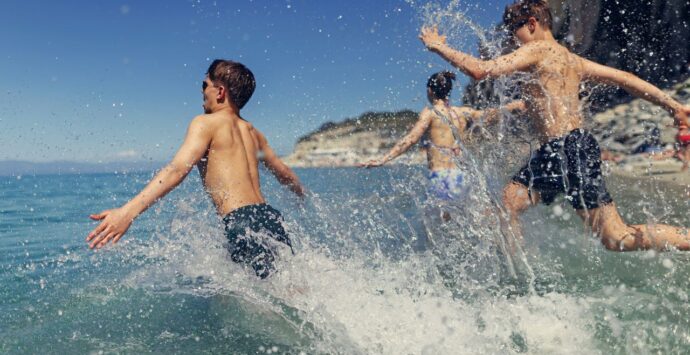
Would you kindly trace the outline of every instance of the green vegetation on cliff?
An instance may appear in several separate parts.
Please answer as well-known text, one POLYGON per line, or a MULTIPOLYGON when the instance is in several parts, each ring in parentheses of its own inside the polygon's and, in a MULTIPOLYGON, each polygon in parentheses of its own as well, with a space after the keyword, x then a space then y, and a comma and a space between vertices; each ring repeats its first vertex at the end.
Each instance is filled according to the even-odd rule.
POLYGON ((355 118, 350 118, 340 122, 326 122, 316 130, 299 138, 298 143, 310 140, 315 136, 326 132, 348 127, 348 133, 350 134, 368 131, 376 131, 387 136, 400 136, 410 129, 416 121, 418 117, 418 113, 411 110, 402 110, 395 112, 366 112, 355 118))

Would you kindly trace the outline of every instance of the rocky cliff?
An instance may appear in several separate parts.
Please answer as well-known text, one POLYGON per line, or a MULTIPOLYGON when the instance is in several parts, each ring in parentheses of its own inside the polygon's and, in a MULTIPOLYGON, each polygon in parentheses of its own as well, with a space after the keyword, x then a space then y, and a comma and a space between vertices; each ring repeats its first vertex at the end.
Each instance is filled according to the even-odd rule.
MULTIPOLYGON (((690 76, 690 0, 549 0, 554 18, 554 34, 559 41, 576 53, 590 60, 636 74, 640 77, 663 88, 668 88, 690 76)), ((497 103, 493 85, 489 80, 468 85, 464 98, 466 103, 476 106, 485 106, 497 103)), ((595 111, 599 111, 618 103, 628 101, 632 98, 622 90, 599 87, 593 90, 590 100, 595 111)))
MULTIPOLYGON (((405 110, 397 112, 367 112, 356 118, 352 118, 338 123, 329 122, 322 125, 319 129, 300 138, 292 154, 284 159, 288 165, 300 167, 339 166, 353 166, 359 163, 382 156, 410 129, 417 119, 419 113, 409 110, 405 110)), ((410 152, 395 161, 402 163, 421 163, 424 159, 418 151, 418 147, 413 147, 410 152)))
MULTIPOLYGON (((602 148, 625 155, 640 153, 662 149, 671 149, 675 140, 677 129, 673 126, 674 121, 670 114, 660 108, 640 99, 636 99, 628 103, 616 106, 593 116, 592 121, 587 123, 599 140, 602 148)), ((666 91, 678 101, 690 106, 690 79, 685 82, 676 85, 666 91)))
POLYGON ((555 35, 568 44, 573 51, 601 63, 635 73, 646 80, 667 87, 681 78, 686 77, 690 68, 690 0, 569 0, 565 1, 551 0, 550 4, 553 9, 555 35))

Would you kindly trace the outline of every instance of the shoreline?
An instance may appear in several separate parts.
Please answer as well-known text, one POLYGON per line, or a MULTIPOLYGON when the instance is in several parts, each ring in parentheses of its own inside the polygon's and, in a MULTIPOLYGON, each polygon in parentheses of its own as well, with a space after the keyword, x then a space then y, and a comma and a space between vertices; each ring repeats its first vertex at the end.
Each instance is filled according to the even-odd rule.
POLYGON ((682 163, 676 159, 652 160, 640 157, 630 156, 628 161, 618 164, 610 165, 610 173, 617 176, 634 179, 649 179, 656 182, 671 184, 682 187, 690 187, 690 170, 681 171, 682 163))
MULTIPOLYGON (((619 163, 604 161, 604 168, 606 175, 620 177, 628 179, 640 180, 649 179, 649 180, 666 184, 671 184, 680 187, 690 187, 690 170, 681 171, 682 163, 677 160, 672 158, 661 160, 654 160, 640 156, 629 155, 625 157, 623 161, 619 163)), ((288 165, 293 168, 313 169, 326 168, 358 168, 355 162, 362 162, 375 157, 362 157, 362 159, 355 159, 344 161, 297 162, 288 165)), ((407 157, 402 156, 394 161, 387 164, 391 166, 405 165, 426 166, 426 160, 422 152, 416 152, 417 157, 407 157)))

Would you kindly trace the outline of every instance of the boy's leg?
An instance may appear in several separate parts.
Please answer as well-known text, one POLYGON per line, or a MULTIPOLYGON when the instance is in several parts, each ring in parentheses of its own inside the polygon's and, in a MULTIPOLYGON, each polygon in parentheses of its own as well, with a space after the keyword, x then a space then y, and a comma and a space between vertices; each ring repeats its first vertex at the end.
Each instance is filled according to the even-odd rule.
POLYGON ((687 171, 690 164, 690 145, 686 145, 684 146, 679 148, 679 149, 676 155, 678 158, 683 164, 681 171, 687 171))
POLYGON ((539 193, 534 191, 530 194, 528 187, 515 181, 512 181, 504 187, 502 200, 506 216, 501 217, 502 223, 502 230, 504 235, 512 235, 518 240, 522 241, 522 233, 519 218, 519 216, 531 206, 536 205, 539 201, 539 193))
POLYGON ((586 210, 578 210, 577 213, 600 239, 603 245, 608 249, 614 251, 628 251, 652 249, 663 250, 674 248, 682 250, 690 250, 690 229, 661 224, 649 225, 627 225, 622 219, 614 203, 610 203, 594 209, 586 210))

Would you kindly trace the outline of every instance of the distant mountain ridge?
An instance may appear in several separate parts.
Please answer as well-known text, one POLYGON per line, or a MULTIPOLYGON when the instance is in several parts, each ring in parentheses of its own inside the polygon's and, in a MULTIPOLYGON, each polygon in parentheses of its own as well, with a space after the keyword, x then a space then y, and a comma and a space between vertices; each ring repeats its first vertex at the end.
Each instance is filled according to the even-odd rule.
POLYGON ((89 163, 69 161, 34 162, 15 160, 0 161, 0 176, 38 175, 59 174, 63 174, 67 175, 72 174, 104 173, 127 172, 141 172, 152 171, 157 169, 165 164, 161 162, 117 162, 89 163))

